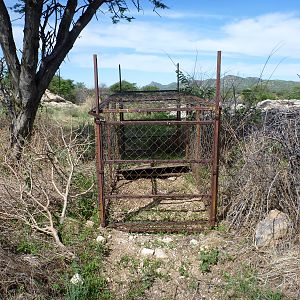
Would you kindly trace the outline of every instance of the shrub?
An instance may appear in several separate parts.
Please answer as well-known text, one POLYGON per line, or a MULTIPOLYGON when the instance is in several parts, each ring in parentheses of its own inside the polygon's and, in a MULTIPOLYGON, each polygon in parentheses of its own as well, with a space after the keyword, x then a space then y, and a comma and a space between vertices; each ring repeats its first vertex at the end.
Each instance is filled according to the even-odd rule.
POLYGON ((219 252, 217 249, 213 249, 211 250, 201 250, 199 254, 200 265, 200 269, 203 273, 207 273, 211 271, 211 268, 212 266, 218 264, 219 252))

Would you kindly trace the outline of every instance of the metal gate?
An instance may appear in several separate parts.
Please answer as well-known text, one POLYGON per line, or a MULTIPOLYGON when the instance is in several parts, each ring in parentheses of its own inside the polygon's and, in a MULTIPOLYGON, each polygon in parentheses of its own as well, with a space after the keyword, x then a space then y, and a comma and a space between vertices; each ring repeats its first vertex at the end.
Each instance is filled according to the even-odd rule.
POLYGON ((220 76, 221 52, 218 52, 217 65, 216 95, 213 100, 201 99, 195 96, 182 93, 179 89, 170 91, 144 91, 120 92, 109 96, 100 103, 97 72, 97 57, 94 56, 96 96, 96 107, 89 113, 95 117, 96 150, 96 157, 98 184, 98 195, 100 222, 103 227, 108 226, 134 232, 154 232, 159 231, 166 232, 199 231, 205 226, 215 226, 217 211, 220 113, 220 76))

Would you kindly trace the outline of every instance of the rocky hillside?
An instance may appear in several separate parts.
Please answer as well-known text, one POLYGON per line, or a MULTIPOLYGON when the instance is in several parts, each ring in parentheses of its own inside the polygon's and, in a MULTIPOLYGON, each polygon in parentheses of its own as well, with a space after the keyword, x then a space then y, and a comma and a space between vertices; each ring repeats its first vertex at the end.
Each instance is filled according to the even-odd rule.
MULTIPOLYGON (((247 77, 245 78, 237 76, 231 75, 227 75, 222 78, 221 82, 221 86, 227 86, 234 85, 238 94, 245 89, 250 88, 254 86, 259 83, 265 86, 267 86, 270 91, 274 93, 279 93, 291 91, 298 88, 300 89, 300 82, 296 81, 274 80, 261 80, 256 77, 247 77)), ((155 82, 151 82, 148 86, 155 86, 161 90, 165 90, 176 89, 178 83, 174 82, 165 85, 155 82)), ((207 79, 203 81, 203 86, 215 86, 215 79, 207 79)))

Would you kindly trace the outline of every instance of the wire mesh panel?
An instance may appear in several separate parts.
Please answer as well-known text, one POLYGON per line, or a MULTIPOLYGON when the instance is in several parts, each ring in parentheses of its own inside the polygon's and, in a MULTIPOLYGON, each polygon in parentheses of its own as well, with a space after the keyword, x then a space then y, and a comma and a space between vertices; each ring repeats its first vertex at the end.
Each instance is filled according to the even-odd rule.
MULTIPOLYGON (((190 231, 198 231, 205 225, 215 226, 216 220, 218 185, 218 165, 220 118, 220 89, 221 51, 218 51, 217 60, 216 96, 211 102, 179 92, 179 80, 176 91, 122 92, 111 95, 99 104, 99 98, 97 56, 93 55, 96 106, 90 113, 95 120, 96 154, 99 211, 100 221, 102 226, 110 225, 125 230, 139 232, 146 232, 163 231, 167 232, 190 231)), ((179 75, 179 65, 176 73, 179 75)), ((121 89, 121 74, 120 76, 120 91, 121 89)))
POLYGON ((103 168, 103 197, 105 204, 105 219, 110 225, 133 231, 192 231, 197 230, 210 219, 210 208, 212 196, 213 157, 215 137, 216 109, 214 105, 207 101, 188 95, 181 94, 177 91, 166 91, 164 92, 135 92, 114 94, 101 103, 97 120, 100 127, 101 137, 101 160, 103 168))

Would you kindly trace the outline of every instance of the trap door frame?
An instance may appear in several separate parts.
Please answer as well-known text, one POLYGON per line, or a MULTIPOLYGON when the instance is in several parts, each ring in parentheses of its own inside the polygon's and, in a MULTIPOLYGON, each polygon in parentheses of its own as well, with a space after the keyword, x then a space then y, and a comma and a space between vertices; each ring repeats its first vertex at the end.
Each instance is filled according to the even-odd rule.
MULTIPOLYGON (((103 126, 106 122, 101 116, 101 112, 100 108, 107 107, 105 101, 100 103, 100 97, 98 79, 97 55, 94 55, 94 79, 95 85, 96 107, 89 113, 94 117, 95 129, 96 153, 96 166, 97 174, 98 196, 98 206, 100 223, 102 227, 110 226, 122 230, 132 232, 198 232, 204 227, 215 227, 217 223, 218 184, 219 166, 219 146, 220 124, 221 111, 220 102, 221 97, 220 90, 221 60, 221 51, 217 51, 216 94, 213 107, 214 114, 213 127, 213 139, 211 161, 210 207, 208 222, 199 220, 193 221, 165 221, 141 222, 143 221, 115 223, 109 224, 107 217, 106 219, 109 196, 104 194, 104 168, 105 162, 104 158, 103 137, 103 126), (193 225, 202 225, 195 228, 193 225)), ((181 113, 178 110, 177 116, 181 113)))

